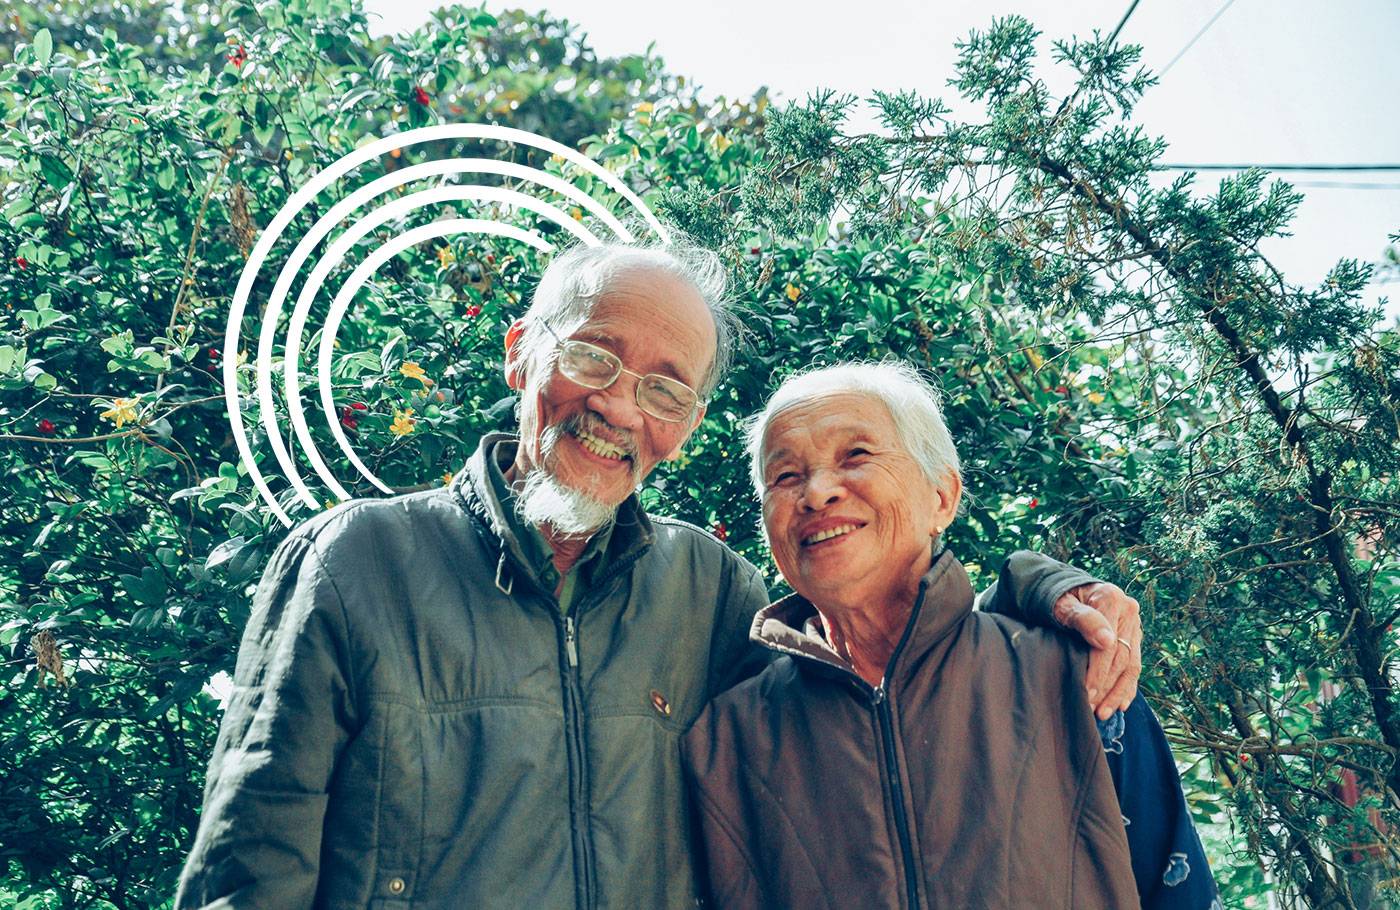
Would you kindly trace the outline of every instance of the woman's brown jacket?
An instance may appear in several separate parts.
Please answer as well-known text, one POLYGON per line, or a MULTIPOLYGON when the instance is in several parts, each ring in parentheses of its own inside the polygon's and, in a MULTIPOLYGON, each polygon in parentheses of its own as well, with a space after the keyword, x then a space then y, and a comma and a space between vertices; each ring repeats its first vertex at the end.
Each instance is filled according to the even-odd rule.
POLYGON ((872 689, 825 643, 812 605, 794 594, 758 613, 750 637, 785 655, 759 675, 714 699, 683 742, 710 902, 717 908, 948 908, 1119 908, 1139 905, 1122 817, 1083 685, 1085 653, 1066 637, 972 609, 973 594, 962 565, 945 550, 924 578, 906 632, 893 654, 882 686, 872 689))

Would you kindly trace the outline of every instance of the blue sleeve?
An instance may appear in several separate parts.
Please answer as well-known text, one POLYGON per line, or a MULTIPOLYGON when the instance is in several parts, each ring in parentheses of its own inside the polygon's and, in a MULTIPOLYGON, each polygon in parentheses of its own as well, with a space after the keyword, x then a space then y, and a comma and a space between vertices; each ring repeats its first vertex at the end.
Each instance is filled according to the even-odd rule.
POLYGON ((1118 795, 1130 849, 1132 866, 1143 910, 1209 910, 1220 907, 1216 886, 1186 804, 1175 761, 1159 723, 1139 693, 1125 714, 1121 711, 1099 725, 1108 764, 1118 795))

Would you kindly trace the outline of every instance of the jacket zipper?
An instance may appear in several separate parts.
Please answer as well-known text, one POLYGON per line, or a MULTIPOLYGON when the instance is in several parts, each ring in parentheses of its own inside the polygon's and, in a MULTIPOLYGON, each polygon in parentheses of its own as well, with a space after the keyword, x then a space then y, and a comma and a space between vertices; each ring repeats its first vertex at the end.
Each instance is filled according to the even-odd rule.
MULTIPOLYGON (((591 833, 591 820, 585 808, 588 804, 590 788, 583 721, 583 699, 577 644, 577 625, 574 617, 593 605, 612 578, 629 568, 636 561, 635 557, 620 561, 595 581, 593 596, 576 604, 571 612, 562 618, 562 640, 566 669, 564 673, 564 708, 567 749, 571 775, 570 809, 573 832, 578 906, 584 910, 592 910, 595 903, 593 875, 593 849, 591 833)), ((557 600, 553 615, 559 616, 557 600)))
POLYGON ((883 684, 873 691, 873 706, 877 716, 881 735, 882 747, 890 785, 895 824, 903 860, 907 898, 910 910, 918 910, 918 889, 914 853, 905 808, 903 786, 896 755, 892 711, 886 690, 883 684))
POLYGON ((591 824, 586 809, 589 789, 582 715, 582 698, 576 639, 576 628, 573 615, 563 617, 563 647, 567 668, 564 673, 564 709, 567 752, 571 775, 570 807, 576 875, 576 892, 579 907, 589 910, 593 905, 591 824))

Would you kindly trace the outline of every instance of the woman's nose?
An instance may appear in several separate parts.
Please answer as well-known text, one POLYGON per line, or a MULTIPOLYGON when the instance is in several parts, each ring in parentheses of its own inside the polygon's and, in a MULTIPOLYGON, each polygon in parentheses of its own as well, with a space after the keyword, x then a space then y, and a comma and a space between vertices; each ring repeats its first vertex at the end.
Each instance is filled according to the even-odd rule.
POLYGON ((844 486, 837 472, 824 469, 820 469, 810 474, 804 492, 803 507, 812 511, 820 510, 840 501, 844 496, 844 486))

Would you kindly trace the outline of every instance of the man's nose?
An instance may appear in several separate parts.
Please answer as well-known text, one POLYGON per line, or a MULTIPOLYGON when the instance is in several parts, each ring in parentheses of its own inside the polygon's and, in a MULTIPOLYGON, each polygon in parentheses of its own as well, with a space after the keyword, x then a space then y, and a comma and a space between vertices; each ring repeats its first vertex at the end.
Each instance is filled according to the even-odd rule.
POLYGON ((626 373, 622 373, 608 388, 594 391, 588 398, 589 407, 597 412, 612 426, 637 432, 642 428, 645 417, 637 403, 636 394, 638 380, 626 373))

